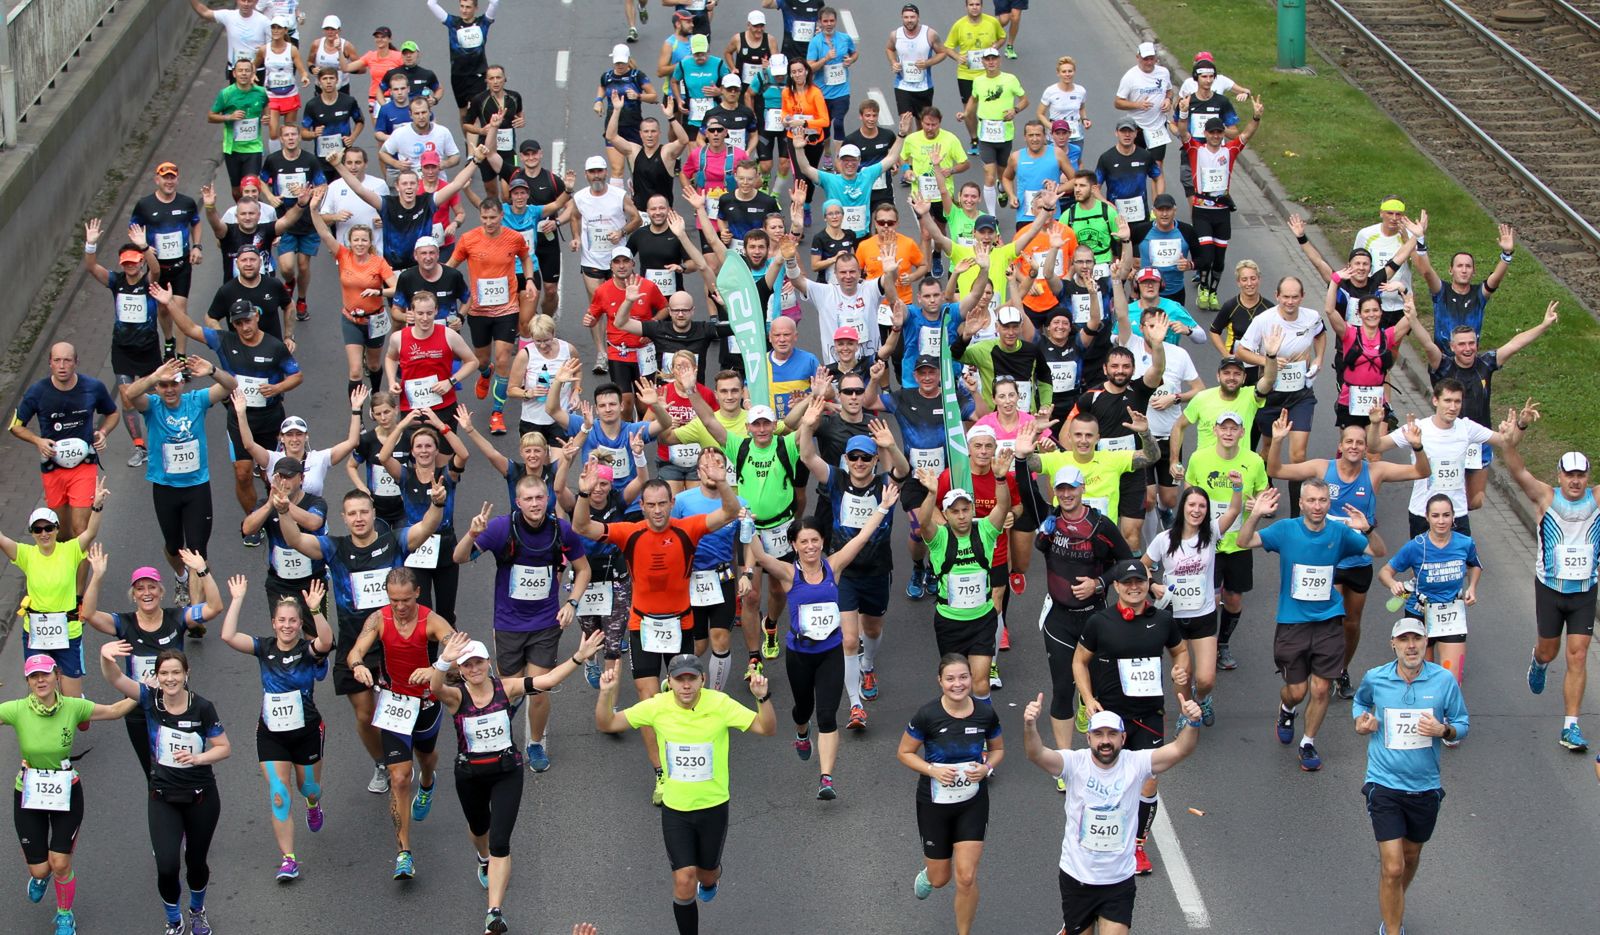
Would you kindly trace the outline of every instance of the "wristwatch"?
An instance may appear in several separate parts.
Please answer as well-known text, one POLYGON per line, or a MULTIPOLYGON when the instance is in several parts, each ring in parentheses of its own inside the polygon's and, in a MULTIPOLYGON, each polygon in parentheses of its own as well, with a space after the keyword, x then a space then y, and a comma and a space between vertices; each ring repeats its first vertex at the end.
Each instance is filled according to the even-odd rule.
POLYGON ((578 608, 580 603, 578 599, 570 599, 566 601, 567 605, 575 609, 578 608))

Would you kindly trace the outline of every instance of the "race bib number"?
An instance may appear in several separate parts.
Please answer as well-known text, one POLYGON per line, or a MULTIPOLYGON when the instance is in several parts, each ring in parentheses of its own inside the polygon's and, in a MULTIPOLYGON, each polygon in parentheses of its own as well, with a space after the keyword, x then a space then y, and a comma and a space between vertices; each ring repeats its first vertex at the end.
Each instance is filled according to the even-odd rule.
POLYGON ((675 466, 686 469, 696 468, 702 448, 696 444, 677 444, 669 447, 669 460, 675 466))
POLYGON ((792 550, 789 539, 789 528, 787 524, 769 528, 756 530, 763 548, 770 556, 781 557, 788 555, 792 550))
POLYGON ((967 67, 972 70, 983 70, 982 57, 982 49, 968 50, 965 55, 967 67))
POLYGON ((500 152, 506 152, 515 150, 515 131, 511 128, 503 128, 497 130, 495 139, 496 145, 496 150, 500 152))
POLYGON ((1131 824, 1124 812, 1113 805, 1097 808, 1089 808, 1084 811, 1080 828, 1079 843, 1084 849, 1101 853, 1120 853, 1126 850, 1131 824))
POLYGON ((464 49, 476 49, 482 46, 484 41, 484 35, 481 26, 475 24, 457 28, 456 33, 457 45, 464 49))
MULTIPOLYGON (((970 571, 950 574, 945 581, 948 594, 947 602, 951 608, 961 610, 978 608, 989 600, 988 573, 981 571, 970 571)), ((947 547, 954 548, 954 542, 947 547)))
POLYGON ((841 498, 840 511, 841 524, 848 529, 862 529, 869 523, 879 506, 878 498, 845 493, 841 498))
POLYGON ((510 301, 509 282, 508 277, 491 277, 477 280, 477 304, 481 307, 487 307, 505 305, 510 301))
POLYGON ((1079 365, 1077 361, 1053 361, 1049 364, 1051 375, 1052 393, 1064 393, 1072 391, 1077 386, 1079 365))
POLYGON ((260 137, 261 117, 236 120, 233 125, 233 139, 235 143, 245 143, 256 142, 260 137))
POLYGON ((1018 381, 1014 384, 1019 395, 1018 410, 1024 413, 1032 413, 1034 408, 1034 398, 1033 385, 1031 381, 1018 381))
POLYGON ((658 356, 656 348, 651 342, 637 348, 637 368, 641 376, 647 377, 656 373, 658 369, 658 356))
POLYGON ((1556 577, 1561 580, 1587 581, 1593 575, 1594 555, 1592 546, 1561 544, 1556 548, 1556 577))
POLYGON ((392 324, 390 314, 386 311, 381 310, 370 314, 367 324, 367 338, 373 340, 380 339, 388 336, 391 332, 392 324))
POLYGON ((1464 469, 1461 461, 1453 459, 1440 459, 1432 461, 1432 489, 1443 491, 1455 491, 1464 489, 1464 469))
POLYGON ((846 83, 848 79, 846 66, 842 62, 828 63, 824 68, 824 75, 823 84, 833 86, 846 83))
POLYGON ((942 193, 937 176, 930 174, 917 176, 918 189, 920 197, 926 202, 942 202, 942 193))
POLYGON ((980 787, 981 781, 972 779, 968 771, 977 764, 973 762, 965 762, 944 765, 955 770, 956 774, 952 783, 948 785, 930 780, 930 790, 932 801, 936 804, 956 804, 970 800, 976 795, 980 787))
POLYGON ((1480 442, 1467 445, 1464 456, 1464 467, 1468 470, 1480 470, 1484 467, 1483 446, 1480 442))
MULTIPOLYGON (((1219 523, 1222 516, 1229 508, 1231 501, 1222 501, 1212 500, 1209 504, 1210 519, 1215 523, 1219 523)), ((1219 535, 1226 535, 1238 521, 1237 517, 1228 526, 1219 528, 1219 535)), ((1328 519, 1333 521, 1333 516, 1330 512, 1328 519)))
POLYGON ((1189 122, 1189 135, 1197 140, 1203 140, 1205 137, 1205 124, 1212 117, 1217 115, 1210 113, 1203 113, 1191 111, 1189 122))
POLYGON ((422 698, 396 694, 386 689, 379 689, 375 712, 371 722, 372 726, 384 731, 402 735, 410 735, 419 716, 422 698))
POLYGON ((296 191, 304 187, 307 179, 307 174, 304 170, 281 173, 278 178, 279 197, 289 197, 296 191))
POLYGON ((1424 614, 1427 627, 1427 638, 1435 638, 1449 636, 1464 636, 1467 632, 1467 618, 1464 600, 1457 600, 1446 603, 1430 603, 1426 605, 1424 614))
POLYGON ((271 554, 271 563, 274 574, 281 579, 301 579, 310 575, 312 562, 309 557, 294 549, 274 545, 271 554))
MULTIPOLYGON (((612 229, 610 223, 603 221, 584 223, 583 230, 588 249, 593 252, 611 245, 609 237, 612 229)), ((708 202, 708 210, 711 204, 708 202)))
POLYGON ((877 312, 876 319, 878 324, 885 327, 893 327, 893 310, 891 306, 886 304, 880 304, 877 312))
POLYGON ((1170 238, 1151 241, 1151 249, 1152 265, 1157 268, 1171 268, 1176 266, 1181 256, 1182 249, 1180 240, 1170 238))
POLYGON ((645 270, 645 277, 655 285, 664 297, 674 294, 677 290, 677 274, 670 270, 645 270))
POLYGON ((1420 720, 1425 716, 1431 716, 1431 709, 1423 708, 1387 708, 1383 713, 1384 744, 1389 749, 1404 750, 1429 748, 1432 744, 1432 739, 1419 731, 1420 720))
POLYGON ((1297 392, 1302 390, 1306 387, 1308 369, 1306 361, 1292 361, 1282 363, 1276 375, 1273 386, 1273 392, 1297 392))
POLYGON ((867 226, 867 207, 863 205, 853 205, 843 207, 843 227, 848 230, 859 232, 865 230, 867 226))
POLYGON ((433 388, 438 381, 431 376, 408 379, 403 382, 403 387, 408 403, 412 409, 431 409, 441 404, 444 400, 433 388))
POLYGON ((987 143, 1000 143, 1005 142, 1005 137, 1008 121, 1000 120, 986 120, 980 120, 979 141, 987 143))
POLYGON ((920 90, 925 78, 925 70, 917 63, 901 61, 901 79, 902 87, 907 90, 920 90))
POLYGON ((716 606, 722 602, 722 593, 721 584, 717 572, 709 569, 694 571, 691 579, 690 606, 701 607, 716 606))
POLYGON ((1138 449, 1136 436, 1129 435, 1125 436, 1099 439, 1096 444, 1096 449, 1100 451, 1133 451, 1138 449))
POLYGON ((427 569, 434 569, 438 567, 439 556, 442 536, 436 533, 429 537, 421 546, 411 552, 406 558, 404 563, 407 567, 427 569))
POLYGON ((262 388, 268 384, 267 378, 241 375, 236 375, 240 390, 245 400, 247 408, 265 408, 268 404, 268 400, 262 393, 262 388))
POLYGON ((1152 127, 1142 127, 1145 138, 1145 144, 1147 148, 1153 148, 1167 144, 1171 141, 1171 136, 1165 124, 1152 127))
POLYGON ((939 357, 942 341, 942 328, 925 328, 919 328, 918 341, 918 355, 939 357))
POLYGON ((1228 175, 1227 170, 1219 166, 1201 167, 1199 174, 1199 191, 1206 194, 1221 194, 1226 193, 1228 186, 1228 175))
POLYGON ((385 581, 391 569, 383 568, 352 572, 350 576, 351 593, 354 606, 359 610, 372 610, 388 605, 388 601, 385 581))
POLYGON ((1320 602, 1329 600, 1332 595, 1333 566, 1315 565, 1307 565, 1296 563, 1292 565, 1291 596, 1296 601, 1320 602))
POLYGON ((751 149, 748 145, 747 130, 743 128, 730 128, 728 131, 728 145, 737 149, 751 149))
POLYGON ((579 598, 578 614, 582 616, 594 616, 605 617, 611 615, 614 597, 612 583, 608 581, 592 583, 579 598))
POLYGON ((154 243, 156 254, 159 260, 168 261, 179 259, 183 256, 183 236, 181 232, 159 232, 154 235, 154 243))
POLYGON ((1161 658, 1156 656, 1129 659, 1125 658, 1117 661, 1122 693, 1129 698, 1150 697, 1160 697, 1163 693, 1162 677, 1160 672, 1161 658))
POLYGON ((341 152, 344 147, 343 137, 337 133, 318 136, 316 140, 317 155, 326 158, 341 152))
POLYGON ((29 613, 29 632, 28 647, 34 650, 64 650, 69 648, 68 619, 66 612, 54 613, 29 613))
POLYGON ((694 783, 710 781, 714 774, 714 745, 708 742, 695 744, 665 743, 665 764, 669 778, 676 781, 694 783))
POLYGON ((1115 204, 1119 214, 1123 219, 1131 224, 1144 221, 1146 217, 1145 199, 1142 196, 1116 199, 1115 204))
POLYGON ((118 293, 116 304, 117 322, 125 324, 145 324, 148 320, 148 307, 147 296, 140 294, 118 293))
POLYGON ((1110 497, 1084 497, 1083 501, 1087 506, 1104 515, 1109 515, 1110 497))
POLYGON ((815 34, 816 28, 816 21, 810 21, 795 19, 791 25, 791 36, 794 41, 808 43, 815 34))
POLYGON ((135 654, 130 656, 130 667, 133 678, 142 684, 148 684, 154 678, 156 671, 156 656, 135 654))
POLYGON ((1168 585, 1171 596, 1171 607, 1176 614, 1198 613, 1204 605, 1207 583, 1201 574, 1177 575, 1170 580, 1168 585))
POLYGON ((262 704, 262 721, 270 732, 286 732, 300 729, 305 726, 303 699, 301 692, 297 690, 288 692, 278 693, 268 692, 264 694, 262 704))
POLYGON ((1349 385, 1349 410, 1352 415, 1364 415, 1370 412, 1373 408, 1382 406, 1385 401, 1385 388, 1381 386, 1372 387, 1349 385))
POLYGON ((176 759, 179 754, 186 753, 191 756, 198 755, 203 750, 203 741, 197 733, 160 726, 158 732, 157 762, 166 767, 179 769, 190 768, 176 759))
POLYGON ((698 124, 709 111, 714 101, 707 98, 692 98, 689 102, 689 113, 691 122, 698 124))
POLYGON ((826 640, 839 628, 840 613, 836 602, 803 604, 799 609, 800 627, 802 633, 808 640, 815 641, 826 640))
POLYGON ((665 655, 677 654, 682 646, 682 628, 680 618, 672 616, 641 615, 640 638, 641 648, 647 652, 665 655))
POLYGON ((468 752, 476 754, 487 754, 498 753, 513 746, 512 739, 510 717, 507 711, 502 710, 480 715, 463 718, 461 722, 462 733, 466 740, 468 752))
POLYGON ((762 63, 758 62, 748 62, 741 65, 740 69, 741 83, 748 87, 760 73, 764 67, 762 63))
POLYGON ((764 111, 764 132, 773 133, 783 131, 783 120, 781 108, 766 108, 764 111))
POLYGON ((1104 279, 1110 275, 1110 264, 1103 262, 1096 262, 1092 269, 1092 276, 1096 281, 1104 279))
POLYGON ((397 497, 401 495, 397 479, 380 466, 374 465, 371 475, 372 479, 371 489, 375 496, 384 497, 397 497))
POLYGON ((937 471, 943 471, 945 464, 945 452, 943 447, 937 448, 909 448, 909 459, 914 470, 931 469, 937 471))
POLYGON ((544 600, 550 598, 552 583, 552 569, 548 566, 532 566, 513 564, 508 581, 508 593, 512 599, 529 601, 544 600))
POLYGON ((24 768, 21 801, 22 809, 39 811, 66 812, 71 810, 72 770, 47 770, 24 768))
POLYGON ((166 474, 187 474, 200 470, 199 448, 200 444, 198 438, 183 442, 165 442, 162 447, 163 469, 166 474))

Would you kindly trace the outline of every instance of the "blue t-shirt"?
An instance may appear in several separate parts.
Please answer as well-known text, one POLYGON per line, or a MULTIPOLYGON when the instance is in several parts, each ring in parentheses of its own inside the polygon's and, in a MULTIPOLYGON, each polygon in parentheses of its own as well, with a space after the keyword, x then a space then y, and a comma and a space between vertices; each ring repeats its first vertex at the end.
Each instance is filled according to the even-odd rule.
POLYGON ((1481 333, 1486 307, 1490 294, 1483 283, 1472 284, 1465 295, 1457 294, 1449 282, 1444 282, 1439 292, 1433 295, 1433 339, 1438 346, 1445 350, 1448 358, 1451 338, 1455 328, 1463 325, 1470 326, 1475 333, 1481 333))
MULTIPOLYGON (((503 224, 506 228, 519 233, 531 231, 537 234, 536 228, 542 221, 545 207, 529 204, 522 213, 518 213, 509 203, 502 203, 503 217, 503 224)), ((538 269, 538 262, 532 237, 525 235, 529 247, 530 269, 525 270, 520 256, 515 259, 515 269, 517 273, 527 276, 538 269)))
POLYGON ((1138 247, 1141 264, 1144 268, 1155 268, 1162 276, 1161 294, 1176 294, 1184 289, 1184 272, 1176 267, 1176 257, 1171 261, 1171 265, 1159 266, 1155 261, 1158 246, 1165 253, 1176 251, 1178 257, 1192 259, 1187 241, 1176 224, 1171 231, 1163 231, 1152 225, 1138 247))
MULTIPOLYGON (((923 352, 924 343, 923 331, 937 332, 944 330, 944 346, 953 348, 957 340, 961 317, 958 303, 947 303, 940 309, 940 319, 930 321, 920 305, 908 308, 902 338, 901 386, 906 389, 916 389, 915 361, 923 352)), ((931 343, 927 346, 932 356, 938 356, 937 345, 931 343)), ((933 334, 928 340, 932 342, 938 340, 938 334, 933 334)))
POLYGON ((316 656, 312 649, 312 640, 301 639, 297 646, 286 652, 280 649, 275 638, 252 638, 252 653, 257 659, 263 692, 278 694, 297 691, 301 694, 303 712, 308 726, 321 719, 314 702, 314 688, 317 681, 326 678, 329 671, 329 656, 316 656))
POLYGON ((708 55, 705 64, 697 63, 692 56, 682 59, 674 66, 670 80, 675 85, 682 82, 685 98, 685 107, 690 115, 688 122, 691 126, 700 127, 704 112, 698 117, 693 116, 697 108, 691 103, 698 99, 710 101, 713 107, 718 98, 718 84, 723 76, 729 74, 729 69, 722 59, 715 55, 708 55))
POLYGON ((1421 793, 1442 788, 1439 764, 1443 738, 1435 738, 1426 747, 1394 749, 1388 743, 1390 709, 1427 709, 1433 718, 1455 728, 1458 739, 1466 737, 1471 723, 1455 676, 1437 664, 1424 661, 1418 677, 1409 683, 1398 674, 1398 661, 1392 661, 1367 671, 1357 688, 1351 709, 1352 720, 1370 712, 1378 718, 1379 729, 1369 736, 1366 781, 1399 791, 1421 793))
POLYGON ((1017 163, 1015 174, 1015 186, 1018 198, 1016 216, 1017 222, 1032 221, 1035 217, 1032 209, 1033 199, 1030 195, 1042 191, 1047 181, 1059 184, 1062 177, 1057 152, 1053 143, 1047 143, 1040 155, 1034 156, 1024 147, 1016 151, 1017 163))
POLYGON ((85 462, 96 463, 98 458, 92 447, 96 414, 109 415, 118 409, 103 381, 78 373, 75 386, 63 392, 48 377, 31 384, 24 393, 15 414, 17 423, 25 424, 37 414, 38 418, 37 434, 41 437, 54 441, 72 438, 80 439, 92 446, 85 462))
POLYGON ((372 610, 389 604, 386 595, 377 607, 366 609, 357 608, 352 587, 352 569, 346 564, 337 542, 349 543, 352 551, 359 551, 376 559, 364 560, 365 567, 362 571, 381 569, 386 571, 401 566, 411 551, 408 547, 410 525, 402 525, 387 532, 379 532, 373 542, 364 547, 355 546, 350 536, 336 538, 323 532, 315 535, 328 570, 331 592, 341 624, 340 630, 343 635, 346 621, 354 622, 358 628, 372 610))
POLYGON ((380 106, 374 120, 375 133, 392 134, 396 126, 410 123, 409 105, 402 106, 394 103, 392 99, 386 98, 384 103, 380 106))
POLYGON ((186 391, 181 395, 177 406, 169 408, 158 394, 148 393, 145 420, 149 458, 146 464, 146 478, 150 483, 182 488, 198 486, 209 481, 206 432, 204 422, 206 412, 211 405, 209 388, 186 391))
MULTIPOLYGON (((733 562, 738 522, 732 522, 702 537, 696 547, 693 560, 693 570, 708 570, 733 562)), ((721 498, 708 497, 697 484, 675 495, 671 516, 682 519, 709 514, 719 509, 722 504, 721 498)), ((748 507, 747 499, 739 497, 740 506, 748 507)))
MULTIPOLYGON (((477 15, 470 24, 453 14, 448 14, 442 22, 447 31, 449 57, 452 74, 473 74, 484 70, 486 61, 485 49, 489 31, 495 20, 488 15, 477 15)), ((491 13, 497 4, 497 0, 492 0, 488 7, 491 13)))
MULTIPOLYGON (((927 400, 917 389, 901 389, 883 393, 880 398, 884 409, 896 416, 909 460, 914 450, 944 449, 946 440, 942 406, 942 395, 927 400)), ((956 395, 963 420, 969 420, 975 412, 975 402, 963 385, 957 384, 956 395)))
POLYGON ((792 583, 788 596, 788 627, 785 634, 786 647, 792 652, 811 654, 827 652, 839 648, 842 643, 842 630, 840 626, 839 589, 831 564, 824 558, 821 564, 823 575, 821 583, 811 583, 806 580, 798 563, 791 564, 792 583))
MULTIPOLYGON (((620 493, 633 478, 636 470, 630 446, 630 437, 637 432, 643 432, 646 444, 655 439, 650 430, 651 421, 621 421, 616 436, 609 436, 597 419, 595 423, 584 435, 580 450, 579 463, 587 463, 591 454, 598 452, 604 455, 613 468, 612 488, 620 493)), ((581 427, 582 415, 569 414, 568 434, 581 427)), ((629 512, 640 509, 639 502, 636 498, 628 507, 629 512)))
POLYGON ((836 29, 832 36, 833 54, 827 54, 828 38, 819 29, 810 40, 806 56, 809 62, 826 59, 826 63, 814 76, 817 85, 822 89, 825 100, 848 98, 851 92, 848 67, 841 69, 844 75, 843 80, 836 84, 830 84, 826 81, 830 64, 835 63, 842 64, 845 58, 856 51, 856 43, 847 33, 836 29))
POLYGON ((884 162, 862 166, 854 179, 847 179, 840 173, 818 170, 818 185, 827 199, 837 200, 846 211, 845 229, 854 231, 858 237, 865 237, 870 233, 869 207, 872 189, 887 167, 884 162), (853 226, 848 223, 851 207, 859 208, 859 225, 853 226))
MULTIPOLYGON (((1368 463, 1363 459, 1357 479, 1347 485, 1338 474, 1337 459, 1330 459, 1323 479, 1329 484, 1331 499, 1329 514, 1330 521, 1340 521, 1345 515, 1344 506, 1352 506, 1361 511, 1371 525, 1376 523, 1377 490, 1371 479, 1368 463)), ((1371 555, 1363 554, 1343 560, 1338 567, 1343 568, 1367 567, 1372 564, 1371 555)))
POLYGON ((1348 526, 1336 523, 1325 523, 1321 530, 1314 532, 1308 529, 1303 518, 1278 521, 1259 532, 1262 548, 1279 554, 1279 574, 1280 580, 1276 621, 1280 624, 1298 624, 1327 621, 1344 616, 1343 595, 1332 585, 1333 571, 1340 561, 1360 553, 1367 548, 1367 538, 1348 526))
POLYGON ((796 347, 786 361, 778 362, 772 360, 772 354, 768 353, 768 382, 772 397, 772 405, 779 419, 783 419, 791 410, 797 398, 805 396, 809 392, 811 380, 822 366, 817 357, 809 351, 796 347))
MULTIPOLYGON (((1200 329, 1199 324, 1184 307, 1169 299, 1159 299, 1158 308, 1168 316, 1170 322, 1185 324, 1192 332, 1200 329)), ((1130 303, 1128 310, 1131 327, 1135 334, 1141 334, 1143 306, 1138 301, 1130 303)), ((1177 332, 1169 329, 1163 343, 1177 345, 1181 343, 1181 337, 1177 332)), ((1118 333, 1118 323, 1111 317, 1113 337, 1118 333)), ((1102 291, 1102 295, 1109 295, 1107 291, 1102 291)))
POLYGON ((1406 614, 1421 618, 1422 610, 1418 600, 1419 595, 1431 603, 1448 603, 1458 598, 1466 587, 1468 567, 1481 567, 1475 545, 1471 538, 1453 531, 1448 544, 1442 548, 1432 541, 1428 533, 1420 534, 1402 545, 1388 563, 1391 572, 1414 571, 1417 589, 1406 601, 1406 614))

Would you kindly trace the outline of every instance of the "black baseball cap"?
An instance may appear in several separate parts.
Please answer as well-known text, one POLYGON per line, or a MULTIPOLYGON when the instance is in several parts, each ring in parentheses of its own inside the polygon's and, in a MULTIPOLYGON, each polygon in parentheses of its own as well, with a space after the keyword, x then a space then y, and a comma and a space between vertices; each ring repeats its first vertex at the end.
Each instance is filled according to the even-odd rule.
POLYGON ((1133 580, 1149 581, 1149 571, 1141 561, 1134 559, 1129 559, 1118 563, 1112 570, 1111 575, 1112 580, 1118 582, 1133 580))
POLYGON ((1164 192, 1155 196, 1152 203, 1152 207, 1156 209, 1172 208, 1176 208, 1176 202, 1174 198, 1171 194, 1164 192))
POLYGON ((236 321, 256 316, 260 311, 248 299, 238 298, 233 301, 229 309, 229 321, 236 321))
POLYGON ((985 229, 994 230, 998 230, 999 226, 998 220, 994 215, 988 214, 982 214, 974 221, 974 230, 981 230, 985 229))
POLYGON ((537 140, 531 139, 526 139, 519 145, 519 152, 538 152, 542 150, 541 144, 537 140))
POLYGON ((926 367, 930 367, 936 369, 940 369, 940 362, 938 357, 924 354, 919 356, 915 362, 914 371, 926 367))
POLYGON ((1235 367, 1241 370, 1247 370, 1246 366, 1238 356, 1223 356, 1219 361, 1217 369, 1220 371, 1229 367, 1235 367))

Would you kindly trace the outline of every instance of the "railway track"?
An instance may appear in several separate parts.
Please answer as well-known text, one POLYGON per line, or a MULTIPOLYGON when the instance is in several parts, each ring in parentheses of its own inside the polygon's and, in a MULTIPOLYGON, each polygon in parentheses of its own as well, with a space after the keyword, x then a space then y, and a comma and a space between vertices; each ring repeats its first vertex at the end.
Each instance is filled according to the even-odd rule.
MULTIPOLYGON (((1502 221, 1512 223, 1544 262, 1591 310, 1600 309, 1600 187, 1600 111, 1583 99, 1589 84, 1600 99, 1600 36, 1567 19, 1546 21, 1548 40, 1535 56, 1518 50, 1478 20, 1481 14, 1449 0, 1323 0, 1310 6, 1317 40, 1326 53, 1502 221), (1564 88, 1562 74, 1571 76, 1576 92, 1564 88), (1560 30, 1563 45, 1552 40, 1560 30)), ((1486 9, 1492 0, 1465 0, 1486 9)))

